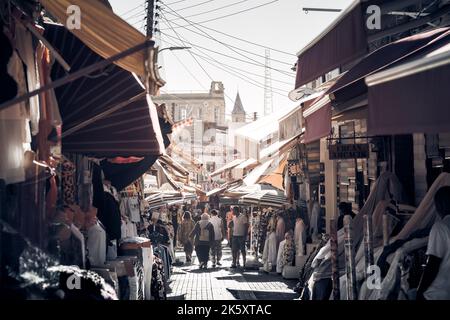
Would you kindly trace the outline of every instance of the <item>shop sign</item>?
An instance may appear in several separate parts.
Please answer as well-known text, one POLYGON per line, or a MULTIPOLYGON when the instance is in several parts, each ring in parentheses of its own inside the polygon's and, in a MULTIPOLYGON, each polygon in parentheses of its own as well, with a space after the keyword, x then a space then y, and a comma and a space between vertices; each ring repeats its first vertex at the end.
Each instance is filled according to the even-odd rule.
POLYGON ((352 159, 369 158, 369 144, 335 144, 329 146, 329 159, 332 160, 352 159))

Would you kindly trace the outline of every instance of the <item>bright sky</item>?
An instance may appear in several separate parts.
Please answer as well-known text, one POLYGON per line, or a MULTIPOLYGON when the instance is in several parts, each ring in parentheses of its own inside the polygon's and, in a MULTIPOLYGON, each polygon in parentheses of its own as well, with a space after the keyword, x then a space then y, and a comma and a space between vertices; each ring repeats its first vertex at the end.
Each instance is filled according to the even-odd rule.
MULTIPOLYGON (((160 5, 163 9, 159 24, 161 31, 161 48, 183 45, 178 36, 192 49, 188 51, 163 51, 159 62, 163 67, 160 72, 168 84, 162 89, 164 93, 199 91, 209 90, 211 79, 224 82, 226 95, 227 117, 230 116, 238 89, 247 113, 257 112, 260 117, 264 110, 264 80, 265 48, 237 40, 204 28, 204 26, 268 47, 290 53, 290 55, 271 50, 271 67, 278 70, 271 70, 273 93, 273 110, 293 105, 287 97, 288 92, 294 89, 295 74, 291 69, 296 61, 295 54, 306 45, 335 19, 338 13, 316 12, 303 13, 302 7, 342 9, 348 6, 353 0, 162 0, 160 5), (205 22, 257 6, 261 7, 213 21, 205 22), (202 24, 192 26, 190 21, 202 24), (222 43, 232 47, 226 47, 222 43)), ((138 29, 145 31, 145 0, 109 0, 115 12, 124 18, 138 29)))

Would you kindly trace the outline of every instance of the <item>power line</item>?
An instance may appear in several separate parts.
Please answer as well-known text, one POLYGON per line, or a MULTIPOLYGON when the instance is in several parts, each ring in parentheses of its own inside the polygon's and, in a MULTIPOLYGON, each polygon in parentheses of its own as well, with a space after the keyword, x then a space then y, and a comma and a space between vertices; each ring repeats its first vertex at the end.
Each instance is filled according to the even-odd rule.
POLYGON ((205 4, 215 1, 216 0, 208 0, 203 2, 202 2, 198 4, 189 6, 179 9, 177 9, 177 11, 181 11, 197 7, 202 5, 205 4))
MULTIPOLYGON (((260 67, 265 68, 264 64, 252 62, 240 59, 241 58, 234 57, 220 52, 210 49, 204 47, 187 41, 184 41, 194 47, 200 48, 207 51, 232 59, 245 63, 256 66, 260 67)), ((283 71, 276 69, 272 68, 270 69, 275 70, 287 76, 294 78, 294 76, 288 74, 283 71)), ((175 39, 176 38, 170 35, 165 32, 159 31, 163 34, 171 38, 175 39)))
MULTIPOLYGON (((166 5, 167 8, 171 11, 177 16, 181 18, 185 21, 204 34, 209 38, 212 40, 217 42, 223 45, 228 48, 228 49, 249 60, 261 64, 259 65, 263 66, 265 65, 260 62, 256 61, 253 59, 243 54, 238 52, 225 43, 220 41, 213 37, 203 30, 194 25, 192 25, 190 21, 186 19, 182 16, 166 5)), ((271 69, 290 77, 294 78, 294 76, 284 71, 275 68, 271 68, 271 69)), ((170 23, 163 13, 162 15, 164 19, 168 23, 170 23)))
MULTIPOLYGON (((269 49, 272 51, 280 53, 291 56, 296 57, 296 55, 291 53, 273 48, 263 45, 235 36, 226 33, 209 27, 205 26, 200 23, 191 21, 192 20, 187 20, 186 18, 182 18, 192 26, 197 26, 197 25, 203 28, 223 35, 243 42, 257 46, 262 48, 269 49)), ((162 4, 174 13, 168 12, 169 14, 177 16, 177 15, 174 10, 170 8, 167 4, 162 4)))
POLYGON ((169 3, 169 5, 171 5, 183 2, 188 1, 186 0, 181 0, 177 1, 169 3))
MULTIPOLYGON (((193 33, 201 36, 215 41, 223 45, 254 55, 263 58, 265 58, 265 56, 246 50, 229 44, 224 43, 216 39, 202 30, 194 26, 196 28, 202 32, 204 33, 202 34, 186 27, 180 25, 172 21, 170 22, 180 27, 193 33)), ((283 61, 271 58, 270 60, 282 64, 290 66, 294 64, 283 61)))
MULTIPOLYGON (((243 0, 217 8, 202 12, 195 14, 191 14, 193 15, 186 16, 186 18, 194 17, 206 14, 213 12, 218 11, 222 9, 234 6, 244 2, 251 1, 249 0, 243 0)), ((176 18, 178 19, 174 19, 174 20, 178 20, 182 18, 176 18)), ((179 11, 181 10, 176 10, 179 11)))
MULTIPOLYGON (((219 69, 250 84, 260 88, 264 89, 264 85, 260 83, 255 80, 250 78, 244 74, 241 73, 236 71, 232 71, 225 69, 220 66, 224 65, 224 64, 216 60, 207 54, 203 53, 204 54, 210 58, 205 58, 205 57, 195 53, 192 53, 209 64, 219 69), (219 64, 219 66, 211 62, 212 61, 213 61, 218 64, 219 64)), ((275 89, 280 91, 281 92, 275 91, 276 95, 277 94, 281 96, 286 97, 287 90, 282 89, 278 88, 273 88, 275 89)), ((199 49, 196 50, 200 51, 199 49)))
MULTIPOLYGON (((193 54, 191 51, 188 51, 191 56, 199 66, 212 82, 215 81, 197 59, 193 54)), ((174 30, 172 26, 169 21, 169 25, 172 29, 172 30, 176 35, 179 41, 185 46, 186 46, 185 43, 175 29, 174 30)), ((234 101, 225 93, 224 94, 230 101, 234 101)), ((165 16, 162 13, 163 17, 165 16)))
POLYGON ((140 7, 145 7, 145 3, 141 4, 121 14, 118 15, 121 16, 124 20, 125 18, 125 16, 134 11, 137 9, 142 8, 140 7))
POLYGON ((175 52, 172 51, 172 53, 174 56, 183 67, 194 80, 204 89, 206 88, 204 86, 195 76, 187 67, 178 57, 175 53, 175 52))
MULTIPOLYGON (((215 61, 221 65, 228 68, 232 69, 249 74, 250 75, 261 78, 265 78, 263 77, 265 76, 258 74, 242 69, 238 68, 222 62, 220 62, 212 58, 207 58, 198 54, 194 53, 195 54, 199 57, 201 57, 205 59, 209 59, 215 61)), ((279 80, 273 79, 272 81, 287 85, 291 86, 294 84, 292 83, 291 83, 279 80)))
MULTIPOLYGON (((199 24, 206 23, 219 20, 222 19, 236 15, 253 10, 266 6, 279 1, 280 0, 272 0, 272 1, 256 6, 243 10, 229 14, 219 17, 198 22, 199 24)), ((166 5, 165 5, 166 7, 168 6, 166 5)))

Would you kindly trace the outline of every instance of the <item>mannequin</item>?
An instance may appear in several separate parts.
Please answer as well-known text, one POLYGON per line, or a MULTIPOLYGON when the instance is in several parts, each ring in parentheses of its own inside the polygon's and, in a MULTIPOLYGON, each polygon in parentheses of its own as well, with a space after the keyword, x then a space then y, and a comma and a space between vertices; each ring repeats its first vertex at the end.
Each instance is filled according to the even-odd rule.
POLYGON ((284 240, 285 236, 286 229, 286 225, 284 219, 281 214, 282 213, 278 213, 277 216, 276 229, 276 233, 277 247, 278 249, 279 244, 284 240))
POLYGON ((296 256, 304 256, 305 254, 306 234, 306 230, 304 222, 302 218, 298 217, 297 216, 294 232, 294 236, 295 246, 296 256))
POLYGON ((294 248, 293 235, 291 231, 290 231, 285 234, 285 238, 280 244, 277 256, 277 273, 282 273, 285 266, 293 264, 294 258, 295 249, 294 248))
POLYGON ((276 267, 277 259, 277 241, 275 229, 276 219, 274 216, 269 223, 267 232, 268 234, 267 238, 265 242, 263 254, 263 269, 267 272, 271 272, 274 267, 276 267))
POLYGON ((85 227, 84 227, 87 232, 87 239, 86 244, 88 251, 88 258, 91 266, 96 266, 101 267, 105 265, 106 259, 106 232, 97 218, 97 208, 91 206, 86 214, 85 227))

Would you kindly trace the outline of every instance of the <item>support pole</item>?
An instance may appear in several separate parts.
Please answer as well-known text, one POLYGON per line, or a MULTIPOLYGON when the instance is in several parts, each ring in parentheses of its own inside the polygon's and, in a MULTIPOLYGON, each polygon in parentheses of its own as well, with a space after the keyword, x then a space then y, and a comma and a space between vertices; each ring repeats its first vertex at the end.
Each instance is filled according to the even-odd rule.
MULTIPOLYGON (((154 15, 154 7, 155 5, 154 0, 147 0, 147 19, 146 32, 147 40, 151 40, 153 37, 154 15)), ((151 79, 150 81, 151 70, 150 59, 151 55, 150 52, 151 48, 148 48, 145 52, 144 71, 145 69, 145 85, 147 94, 150 94, 151 90, 151 85, 150 87, 151 79)))
POLYGON ((344 226, 345 238, 344 242, 346 262, 347 294, 347 300, 357 300, 356 279, 355 261, 353 245, 352 232, 352 218, 349 216, 344 216, 344 226))
POLYGON ((338 255, 338 247, 337 224, 337 220, 334 218, 330 220, 330 241, 332 272, 333 297, 333 300, 340 300, 340 279, 339 281, 340 276, 339 272, 338 255))
POLYGON ((370 275, 366 272, 368 272, 370 266, 371 267, 374 263, 373 242, 373 225, 372 214, 368 214, 364 215, 364 238, 365 260, 365 277, 366 279, 370 275))
POLYGON ((385 247, 389 245, 389 229, 388 227, 389 223, 388 221, 389 217, 387 213, 384 213, 383 216, 383 246, 385 247))

